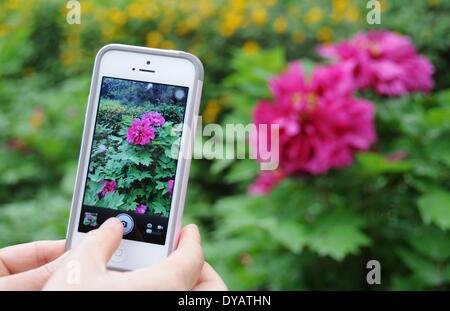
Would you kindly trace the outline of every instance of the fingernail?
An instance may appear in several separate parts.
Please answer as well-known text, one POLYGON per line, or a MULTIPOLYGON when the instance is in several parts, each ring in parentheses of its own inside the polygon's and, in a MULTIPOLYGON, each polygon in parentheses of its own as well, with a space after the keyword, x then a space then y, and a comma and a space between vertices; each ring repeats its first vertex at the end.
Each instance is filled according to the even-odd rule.
POLYGON ((199 230, 197 225, 193 224, 190 224, 186 226, 189 228, 187 229, 198 232, 199 230))

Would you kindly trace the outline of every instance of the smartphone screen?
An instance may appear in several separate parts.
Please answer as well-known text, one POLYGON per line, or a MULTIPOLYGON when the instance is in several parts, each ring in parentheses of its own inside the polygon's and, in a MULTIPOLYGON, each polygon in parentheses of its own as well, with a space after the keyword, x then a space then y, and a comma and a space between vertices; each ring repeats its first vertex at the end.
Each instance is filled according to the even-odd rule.
POLYGON ((96 118, 87 176, 78 228, 79 232, 87 232, 98 227, 110 217, 118 217, 124 225, 124 239, 164 245, 165 243, 174 183, 176 178, 177 158, 188 93, 187 87, 107 77, 103 77, 96 118))

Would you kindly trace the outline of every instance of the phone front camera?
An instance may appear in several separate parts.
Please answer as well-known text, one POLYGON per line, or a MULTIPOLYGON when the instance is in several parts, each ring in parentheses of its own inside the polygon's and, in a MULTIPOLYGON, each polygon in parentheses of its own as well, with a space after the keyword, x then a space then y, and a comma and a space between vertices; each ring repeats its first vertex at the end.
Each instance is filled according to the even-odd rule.
POLYGON ((148 65, 150 65, 151 62, 149 60, 145 63, 148 65))

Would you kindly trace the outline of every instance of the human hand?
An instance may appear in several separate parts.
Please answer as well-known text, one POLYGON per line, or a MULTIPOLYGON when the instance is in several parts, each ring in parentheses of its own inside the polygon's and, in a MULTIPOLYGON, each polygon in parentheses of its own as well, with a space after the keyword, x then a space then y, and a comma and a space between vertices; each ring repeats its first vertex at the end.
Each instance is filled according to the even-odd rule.
POLYGON ((220 277, 209 264, 204 261, 202 248, 200 242, 200 235, 196 225, 187 225, 182 231, 177 249, 166 259, 160 263, 144 268, 128 272, 122 272, 107 270, 106 265, 109 260, 119 245, 122 237, 123 228, 121 222, 116 218, 110 218, 100 228, 89 232, 84 239, 72 250, 65 257, 63 261, 54 272, 44 286, 44 290, 223 290, 227 289, 220 277), (76 263, 79 275, 76 282, 68 282, 74 273, 73 269, 74 265, 70 263, 76 263))
POLYGON ((5 290, 41 290, 61 259, 56 259, 64 253, 65 240, 57 241, 39 241, 7 247, 0 250, 0 291, 5 290))

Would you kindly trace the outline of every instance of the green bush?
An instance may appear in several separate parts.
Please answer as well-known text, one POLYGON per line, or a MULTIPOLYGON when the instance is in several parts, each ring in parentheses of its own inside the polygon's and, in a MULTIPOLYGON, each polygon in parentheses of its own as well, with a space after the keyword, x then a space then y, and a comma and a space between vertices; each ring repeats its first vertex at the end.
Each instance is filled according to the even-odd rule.
MULTIPOLYGON (((226 186, 227 196, 211 203, 214 222, 211 238, 212 242, 207 249, 211 259, 221 270, 232 288, 251 289, 356 289, 369 288, 365 281, 365 264, 372 259, 380 260, 382 267, 382 289, 446 289, 450 281, 448 261, 450 257, 450 181, 449 144, 450 90, 444 90, 431 96, 415 94, 398 98, 378 98, 372 94, 362 94, 376 102, 378 141, 372 152, 357 155, 356 164, 346 169, 333 171, 321 177, 308 176, 288 179, 275 188, 269 196, 255 197, 242 194, 258 173, 258 165, 249 160, 233 162, 218 159, 210 166, 210 175, 202 178, 216 182, 219 174, 226 186), (402 160, 389 160, 400 151, 404 155, 402 160)), ((281 71, 285 63, 283 50, 273 50, 250 56, 239 52, 232 62, 235 72, 226 79, 232 111, 224 121, 238 120, 249 121, 250 111, 257 99, 268 97, 266 78, 281 71)), ((197 200, 191 197, 191 205, 204 204, 205 198, 201 197, 197 200)), ((204 211, 199 218, 206 217, 208 212, 204 211)))

